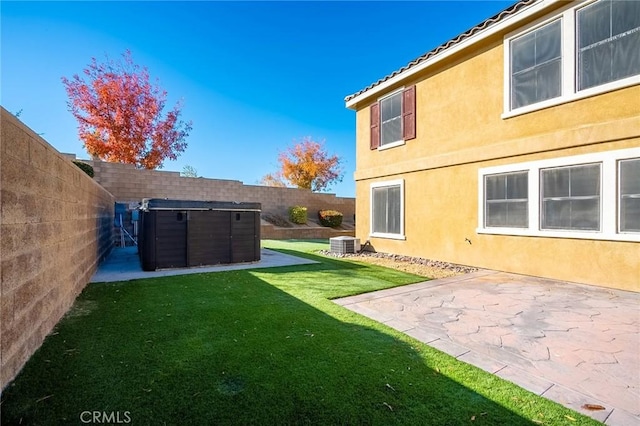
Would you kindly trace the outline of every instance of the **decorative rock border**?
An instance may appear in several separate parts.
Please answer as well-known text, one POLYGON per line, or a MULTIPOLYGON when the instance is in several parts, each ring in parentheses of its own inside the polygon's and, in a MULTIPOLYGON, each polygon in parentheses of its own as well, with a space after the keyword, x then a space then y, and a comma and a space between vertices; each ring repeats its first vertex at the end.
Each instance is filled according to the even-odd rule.
POLYGON ((370 258, 389 259, 400 263, 417 264, 451 271, 462 274, 477 272, 478 268, 455 264, 447 262, 433 260, 417 257, 385 253, 364 251, 356 254, 346 254, 334 253, 327 250, 323 250, 319 252, 324 255, 339 258, 352 258, 356 260, 359 258, 370 258))

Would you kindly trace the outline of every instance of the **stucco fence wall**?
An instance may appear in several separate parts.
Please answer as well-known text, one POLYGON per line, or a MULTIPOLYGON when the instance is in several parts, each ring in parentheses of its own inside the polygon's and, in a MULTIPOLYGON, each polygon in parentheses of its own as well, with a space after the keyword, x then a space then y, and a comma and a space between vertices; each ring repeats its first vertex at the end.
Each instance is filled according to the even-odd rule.
POLYGON ((3 108, 1 112, 0 155, 0 368, 0 389, 4 388, 16 375, 69 308, 95 272, 99 263, 110 251, 112 238, 114 198, 70 161, 3 108))
MULTIPOLYGON (((315 193, 309 190, 251 185, 245 185, 240 181, 203 178, 182 177, 179 172, 137 169, 131 165, 107 162, 82 160, 94 168, 94 179, 114 196, 118 202, 139 202, 144 198, 163 198, 189 200, 255 202, 261 203, 263 213, 278 214, 287 217, 289 207, 297 205, 307 207, 309 218, 317 220, 317 211, 323 209, 332 209, 342 212, 344 223, 353 224, 355 211, 355 198, 339 197, 330 193, 315 193)), ((308 230, 305 235, 326 238, 327 231, 317 235, 308 230)), ((274 238, 281 235, 285 237, 286 232, 274 234, 274 238)), ((263 231, 270 232, 270 227, 263 227, 263 231)), ((266 234, 267 239, 273 237, 266 234)))

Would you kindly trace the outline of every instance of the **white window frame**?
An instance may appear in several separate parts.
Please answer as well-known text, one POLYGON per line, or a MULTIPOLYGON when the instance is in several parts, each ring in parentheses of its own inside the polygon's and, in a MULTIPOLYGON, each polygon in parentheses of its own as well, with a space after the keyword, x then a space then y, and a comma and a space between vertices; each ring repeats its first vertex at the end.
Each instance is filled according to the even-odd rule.
MULTIPOLYGON (((483 212, 482 221, 483 227, 488 229, 492 229, 496 228, 501 229, 509 228, 510 229, 522 229, 522 227, 495 226, 487 226, 487 219, 485 215, 487 205, 489 204, 489 200, 486 199, 484 195, 486 192, 486 178, 494 176, 502 176, 514 174, 518 174, 527 173, 527 180, 529 177, 527 170, 515 170, 517 171, 506 172, 508 173, 487 174, 483 175, 483 212)), ((526 202, 528 207, 530 201, 530 194, 527 194, 526 202)), ((505 199, 504 201, 511 201, 518 200, 522 201, 522 199, 505 199)), ((527 185, 527 190, 529 189, 527 185)))
MULTIPOLYGON (((617 176, 619 184, 617 188, 617 200, 620 204, 622 200, 621 170, 620 163, 626 160, 633 160, 640 161, 640 159, 631 157, 632 158, 622 158, 618 159, 617 164, 618 169, 617 171, 618 175, 617 176)), ((617 226, 618 233, 623 234, 640 235, 640 231, 627 231, 621 229, 622 222, 621 218, 622 210, 618 203, 619 208, 618 209, 618 216, 617 221, 618 228, 617 226)), ((632 196, 632 198, 637 198, 637 196, 632 196)))
POLYGON ((503 40, 504 61, 503 96, 503 113, 500 117, 504 119, 562 104, 640 84, 640 74, 579 91, 577 91, 576 44, 576 11, 591 4, 598 0, 594 0, 577 5, 573 2, 550 15, 535 21, 521 29, 506 35, 503 40), (561 66, 561 96, 535 103, 511 110, 511 41, 558 19, 561 19, 561 49, 562 53, 561 66))
POLYGON ((538 195, 539 199, 539 206, 541 214, 540 221, 540 229, 548 230, 561 231, 595 232, 599 232, 602 227, 602 208, 601 195, 577 196, 572 194, 558 197, 554 196, 549 197, 545 197, 543 180, 544 181, 543 175, 545 171, 564 169, 573 169, 583 167, 598 167, 599 182, 600 188, 600 193, 602 190, 601 186, 603 181, 602 162, 595 162, 593 163, 583 163, 574 165, 558 166, 547 168, 539 168, 539 177, 541 184, 541 189, 538 195), (543 225, 544 219, 543 209, 544 211, 545 198, 549 200, 558 199, 576 201, 580 199, 597 199, 598 203, 598 229, 586 230, 578 230, 570 228, 566 229, 552 227, 547 225, 546 229, 543 225))
POLYGON ((369 217, 370 225, 370 230, 369 237, 392 239, 401 240, 406 240, 405 233, 405 196, 404 179, 398 179, 396 180, 376 182, 370 185, 370 213, 369 217), (373 225, 373 208, 374 210, 373 192, 375 188, 387 187, 391 187, 394 186, 400 186, 400 234, 374 232, 373 225))
POLYGON ((562 17, 554 17, 554 18, 547 20, 525 32, 519 33, 515 36, 510 38, 508 45, 509 49, 508 63, 507 66, 509 74, 507 84, 510 91, 508 95, 509 103, 508 107, 510 111, 513 100, 512 85, 513 75, 511 71, 511 44, 518 39, 525 36, 540 30, 545 27, 553 24, 560 21, 560 26, 561 36, 560 40, 561 46, 560 50, 561 54, 560 61, 560 95, 549 99, 529 104, 515 109, 516 111, 530 106, 552 101, 561 97, 565 90, 562 84, 564 80, 562 71, 564 67, 564 60, 565 50, 563 47, 564 43, 564 39, 563 35, 565 30, 562 21, 563 21, 562 17))
POLYGON ((382 151, 388 149, 404 145, 406 143, 403 136, 404 132, 404 121, 403 116, 404 112, 403 103, 404 99, 403 98, 404 86, 392 92, 381 97, 377 100, 380 106, 379 109, 380 118, 379 116, 380 136, 380 143, 377 149, 378 151, 382 151), (383 125, 382 118, 382 101, 393 96, 400 94, 401 100, 401 111, 400 115, 401 131, 401 139, 396 141, 390 142, 383 145, 382 142, 383 125))
POLYGON ((476 233, 483 234, 561 238, 640 242, 640 233, 628 232, 619 232, 619 214, 618 201, 619 197, 618 164, 620 160, 640 158, 640 147, 586 154, 482 168, 478 172, 478 222, 476 233), (585 165, 596 163, 601 164, 600 225, 600 231, 574 230, 553 230, 541 229, 541 187, 540 170, 557 167, 585 165), (528 192, 529 196, 528 213, 528 228, 484 227, 484 176, 528 170, 528 192))

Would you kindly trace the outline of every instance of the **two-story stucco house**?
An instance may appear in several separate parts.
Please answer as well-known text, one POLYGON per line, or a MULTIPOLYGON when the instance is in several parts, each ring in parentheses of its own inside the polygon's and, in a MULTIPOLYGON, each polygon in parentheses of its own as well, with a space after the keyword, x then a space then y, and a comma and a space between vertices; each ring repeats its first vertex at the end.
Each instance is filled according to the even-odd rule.
POLYGON ((376 251, 414 256, 498 270, 640 292, 640 1, 591 0, 585 1, 523 0, 345 99, 347 107, 356 111, 356 237, 369 242, 376 251))

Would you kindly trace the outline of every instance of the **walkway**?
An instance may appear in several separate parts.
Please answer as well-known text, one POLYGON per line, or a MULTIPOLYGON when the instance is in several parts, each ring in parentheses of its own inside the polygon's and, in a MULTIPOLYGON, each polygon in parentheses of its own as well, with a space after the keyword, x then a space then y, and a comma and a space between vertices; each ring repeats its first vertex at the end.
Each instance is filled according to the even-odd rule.
POLYGON ((495 374, 524 388, 610 425, 640 425, 640 294, 492 271, 481 271, 475 273, 395 288, 336 300, 342 306, 390 326, 461 360, 495 374))
POLYGON ((90 282, 110 282, 166 276, 170 276, 200 273, 217 272, 235 270, 265 268, 306 264, 317 263, 316 261, 293 256, 267 249, 261 249, 261 259, 256 262, 251 262, 200 267, 165 269, 153 271, 143 271, 137 253, 137 247, 114 248, 108 257, 100 266, 90 282))

